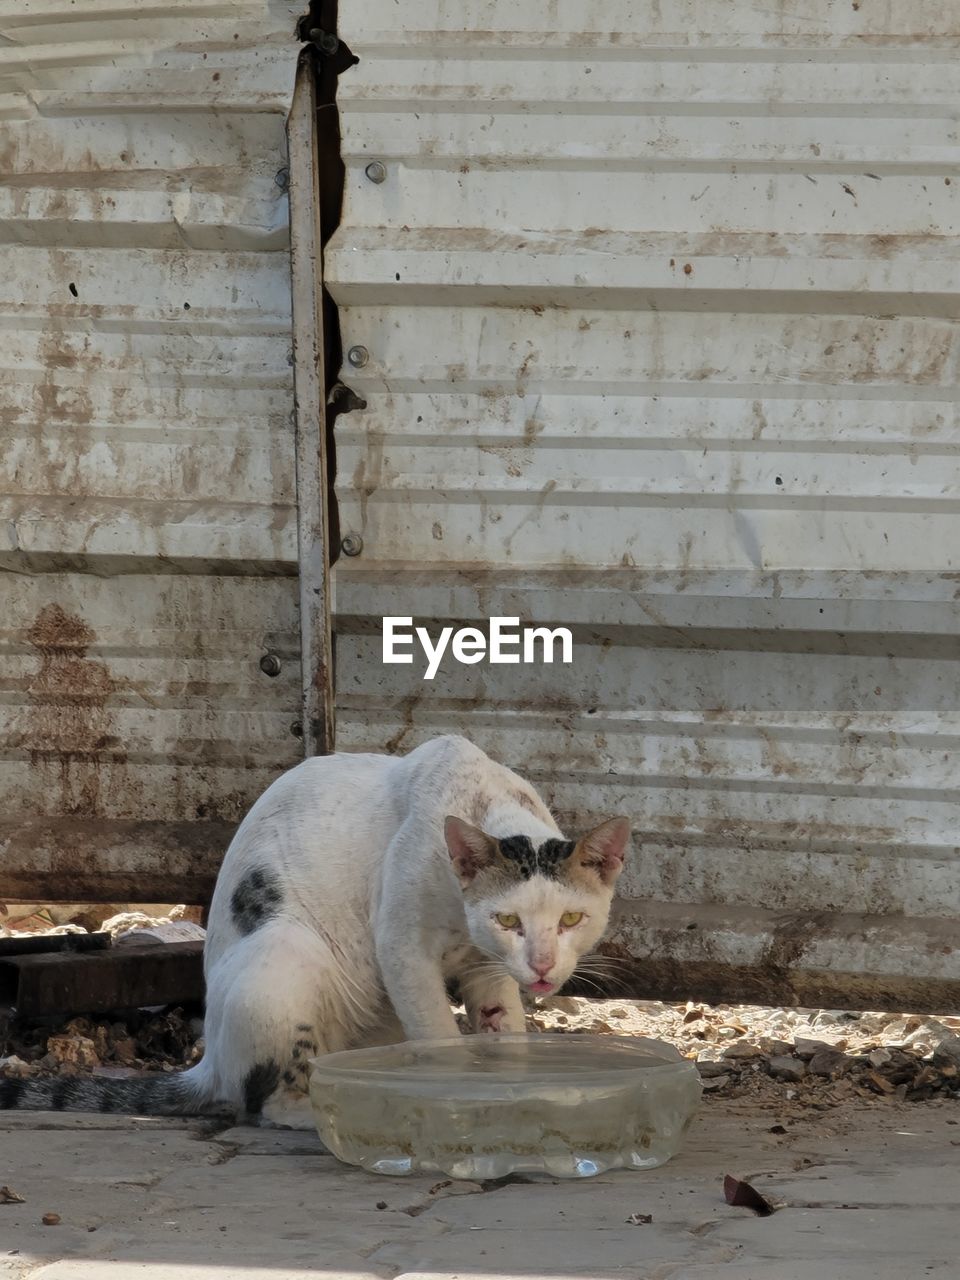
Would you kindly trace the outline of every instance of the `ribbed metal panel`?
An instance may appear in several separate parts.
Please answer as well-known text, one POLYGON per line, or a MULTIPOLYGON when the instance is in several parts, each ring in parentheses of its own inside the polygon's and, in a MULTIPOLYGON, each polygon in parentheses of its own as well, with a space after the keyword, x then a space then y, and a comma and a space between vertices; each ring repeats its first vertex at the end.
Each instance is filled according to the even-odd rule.
POLYGON ((341 33, 361 62, 342 77, 339 98, 347 178, 343 224, 326 253, 326 281, 339 305, 345 350, 362 345, 369 358, 343 374, 369 407, 337 421, 340 527, 363 536, 362 557, 337 565, 339 744, 405 749, 440 729, 465 732, 537 781, 572 826, 621 810, 635 816, 639 845, 623 887, 617 938, 636 989, 853 1004, 955 1002, 960 972, 951 923, 960 904, 957 810, 960 526, 956 229, 960 207, 958 8, 935 0, 900 7, 813 0, 801 10, 736 2, 407 3, 372 0, 356 11, 342 5, 341 33), (496 614, 574 627, 573 667, 446 667, 432 684, 415 668, 380 664, 379 617, 391 613, 462 624, 496 614), (364 173, 374 159, 386 168, 382 183, 364 173))
POLYGON ((0 690, 0 874, 5 892, 74 896, 100 890, 107 896, 160 890, 180 873, 185 896, 196 892, 231 825, 272 777, 301 753, 290 726, 299 716, 299 649, 296 608, 296 522, 287 201, 276 174, 286 165, 284 123, 292 93, 298 48, 290 6, 274 1, 163 0, 118 5, 111 0, 0 3, 0 409, 4 446, 0 453, 0 690), (281 676, 270 680, 257 665, 267 648, 285 658, 281 676))

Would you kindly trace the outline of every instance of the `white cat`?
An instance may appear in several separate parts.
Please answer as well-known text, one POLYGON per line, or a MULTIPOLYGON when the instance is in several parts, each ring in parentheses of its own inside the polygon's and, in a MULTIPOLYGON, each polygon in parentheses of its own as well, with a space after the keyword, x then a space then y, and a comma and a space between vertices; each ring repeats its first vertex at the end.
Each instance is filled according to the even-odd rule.
POLYGON ((447 982, 457 980, 474 1032, 525 1030, 520 990, 546 995, 559 989, 602 936, 630 834, 626 818, 612 819, 575 843, 564 839, 543 802, 529 784, 459 736, 431 740, 405 757, 345 753, 308 759, 273 783, 247 814, 226 853, 213 896, 205 952, 207 995, 204 1056, 197 1066, 177 1076, 143 1079, 0 1080, 0 1107, 163 1113, 226 1110, 300 1127, 311 1125, 306 1095, 309 1058, 348 1047, 459 1034, 447 993, 447 982))

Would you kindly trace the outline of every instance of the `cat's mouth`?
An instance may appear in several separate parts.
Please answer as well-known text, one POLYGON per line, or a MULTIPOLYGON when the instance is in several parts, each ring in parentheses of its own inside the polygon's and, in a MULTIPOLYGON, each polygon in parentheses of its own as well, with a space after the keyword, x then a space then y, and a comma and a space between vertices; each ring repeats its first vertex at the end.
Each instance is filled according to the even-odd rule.
POLYGON ((543 979, 540 979, 532 983, 526 984, 526 988, 531 994, 538 995, 543 995, 553 993, 557 988, 557 984, 543 979))

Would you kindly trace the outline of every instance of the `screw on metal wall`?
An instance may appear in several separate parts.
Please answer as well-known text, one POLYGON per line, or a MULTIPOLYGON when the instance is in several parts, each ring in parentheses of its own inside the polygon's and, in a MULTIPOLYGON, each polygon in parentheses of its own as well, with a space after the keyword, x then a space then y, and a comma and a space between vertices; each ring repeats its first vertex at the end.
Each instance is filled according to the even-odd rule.
POLYGON ((329 398, 329 402, 335 409, 338 414, 367 409, 367 402, 354 391, 343 383, 339 382, 332 387, 329 398))
POLYGON ((350 348, 347 353, 347 358, 350 365, 356 368, 363 368, 369 362, 369 353, 366 347, 359 345, 355 345, 350 348))
POLYGON ((309 36, 310 40, 314 43, 321 52, 329 56, 334 54, 338 51, 340 43, 336 35, 318 28, 310 29, 309 36))
POLYGON ((363 539, 359 534, 353 533, 346 533, 341 540, 341 549, 344 555, 351 557, 359 556, 363 548, 363 539))
POLYGON ((373 161, 366 165, 364 172, 369 181, 375 184, 380 184, 385 181, 387 174, 386 169, 383 163, 379 161, 373 161))
POLYGON ((259 665, 261 671, 266 675, 270 677, 275 677, 279 675, 282 668, 282 664, 278 655, 274 653, 267 653, 260 658, 259 665))

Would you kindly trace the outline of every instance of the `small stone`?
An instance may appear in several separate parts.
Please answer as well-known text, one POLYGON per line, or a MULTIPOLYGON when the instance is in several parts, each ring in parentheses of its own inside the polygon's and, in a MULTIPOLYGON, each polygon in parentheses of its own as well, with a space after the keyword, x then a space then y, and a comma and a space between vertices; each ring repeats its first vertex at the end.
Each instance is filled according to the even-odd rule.
POLYGON ((934 1048, 934 1061, 946 1061, 960 1067, 960 1036, 953 1035, 941 1038, 934 1048))
POLYGON ((792 1043, 779 1039, 767 1037, 761 1037, 757 1042, 762 1051, 769 1056, 790 1056, 793 1052, 793 1047, 792 1043))
POLYGON ((873 1068, 879 1068, 884 1066, 890 1062, 892 1058, 892 1053, 887 1049, 883 1048, 879 1048, 869 1052, 866 1056, 867 1060, 873 1068))
POLYGON ((123 1064, 130 1064, 134 1062, 137 1056, 136 1049, 136 1043, 132 1037, 127 1036, 122 1038, 116 1039, 113 1043, 113 1056, 116 1062, 123 1064))
POLYGON ((702 1087, 704 1091, 712 1091, 721 1089, 730 1083, 732 1077, 728 1074, 724 1074, 702 1080, 702 1087))
POLYGON ((722 1055, 724 1059, 736 1059, 743 1060, 755 1058, 762 1056, 762 1050, 755 1044, 745 1041, 740 1041, 725 1048, 722 1055))
POLYGON ((888 1095, 894 1092, 895 1086, 888 1081, 875 1070, 872 1070, 865 1073, 861 1082, 874 1092, 883 1095, 888 1095))
POLYGON ((806 1063, 801 1059, 790 1056, 775 1056, 770 1058, 767 1065, 770 1075, 775 1078, 793 1082, 801 1081, 807 1073, 806 1063))
POLYGON ((823 1077, 832 1077, 839 1074, 851 1062, 845 1054, 830 1047, 819 1050, 809 1059, 809 1070, 811 1074, 823 1077))
POLYGON ((8 1077, 25 1078, 32 1074, 31 1065, 16 1055, 11 1055, 7 1057, 0 1058, 0 1075, 8 1077))
POLYGON ((742 1034, 738 1029, 730 1026, 722 1026, 718 1029, 717 1034, 718 1038, 725 1039, 732 1039, 736 1038, 742 1034))
POLYGON ((61 1218, 59 1214, 52 1212, 44 1213, 41 1220, 43 1225, 52 1226, 59 1225, 61 1221, 61 1218))
POLYGON ((47 1047, 48 1054, 53 1054, 58 1063, 63 1067, 72 1067, 82 1069, 88 1069, 101 1064, 93 1040, 83 1035, 70 1035, 64 1034, 48 1036, 47 1047))
POLYGON ((797 1055, 806 1059, 812 1058, 816 1054, 824 1050, 833 1050, 834 1046, 822 1040, 797 1036, 794 1039, 794 1050, 797 1055))
POLYGON ((858 1021, 860 1014, 843 1010, 820 1010, 814 1018, 812 1024, 813 1028, 832 1027, 858 1021))
POLYGON ((551 1011, 561 1012, 570 1015, 577 1015, 581 1010, 580 1002, 572 997, 555 996, 542 1003, 541 1007, 551 1011))
POLYGON ((629 1010, 622 1007, 613 1007, 608 1012, 608 1016, 617 1019, 625 1019, 629 1017, 629 1010))
POLYGON ((697 1068, 702 1078, 709 1078, 724 1074, 729 1070, 729 1063, 715 1060, 708 1057, 703 1059, 697 1059, 697 1068))

